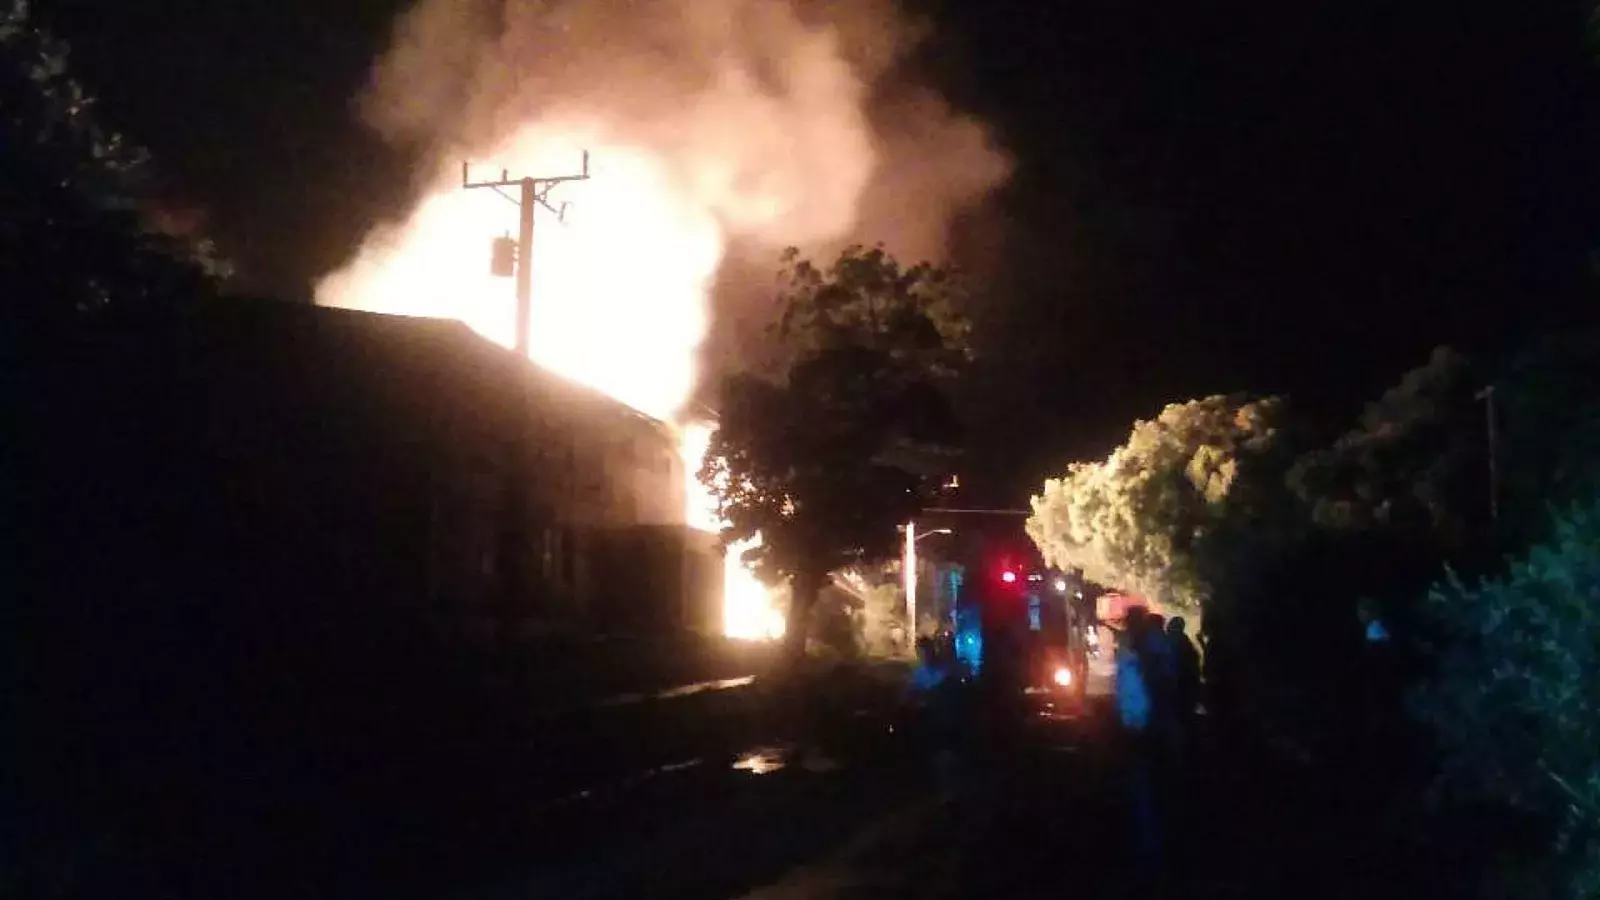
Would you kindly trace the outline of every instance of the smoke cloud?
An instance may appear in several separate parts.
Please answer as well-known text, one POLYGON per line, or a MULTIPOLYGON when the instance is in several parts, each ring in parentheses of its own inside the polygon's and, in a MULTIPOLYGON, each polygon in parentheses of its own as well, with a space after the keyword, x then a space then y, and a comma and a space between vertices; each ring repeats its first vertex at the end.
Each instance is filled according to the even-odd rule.
MULTIPOLYGON (((776 249, 793 244, 820 254, 849 242, 882 243, 907 261, 942 257, 951 219, 1007 178, 1009 163, 980 123, 951 109, 937 92, 907 76, 907 60, 928 34, 927 25, 903 17, 888 0, 422 0, 402 17, 358 107, 366 122, 392 143, 417 151, 428 163, 420 173, 414 220, 377 229, 355 262, 320 286, 320 302, 399 312, 452 315, 439 301, 378 296, 413 289, 417 280, 381 279, 378 273, 446 238, 447 192, 460 193, 461 160, 493 161, 519 175, 574 169, 579 148, 593 149, 597 177, 572 193, 575 216, 598 242, 604 224, 610 267, 641 267, 650 277, 612 283, 580 302, 604 307, 611 334, 646 302, 619 294, 644 291, 661 296, 650 321, 690 323, 654 337, 689 353, 688 373, 675 378, 681 404, 695 379, 694 355, 715 328, 746 330, 769 315, 760 300, 770 289, 776 249)), ((630 399, 621 379, 599 386, 659 415, 671 398, 630 399)), ((578 305, 555 285, 538 284, 538 304, 578 305)), ((599 352, 592 335, 562 335, 561 343, 599 352)), ((574 373, 593 382, 610 377, 599 370, 574 373)), ((536 240, 534 279, 543 271, 536 240)))

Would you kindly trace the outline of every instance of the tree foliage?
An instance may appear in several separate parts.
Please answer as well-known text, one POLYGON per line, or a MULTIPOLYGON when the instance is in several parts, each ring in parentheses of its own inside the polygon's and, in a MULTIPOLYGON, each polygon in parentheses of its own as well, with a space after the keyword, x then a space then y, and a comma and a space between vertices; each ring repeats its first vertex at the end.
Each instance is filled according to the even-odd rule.
POLYGON ((1549 839, 1506 892, 1511 896, 1600 896, 1600 608, 1600 347, 1595 334, 1568 334, 1532 344, 1493 369, 1442 349, 1367 407, 1353 427, 1330 444, 1295 457, 1299 437, 1274 401, 1259 416, 1229 419, 1246 402, 1220 397, 1167 408, 1156 421, 1137 423, 1127 443, 1102 462, 1074 465, 1036 497, 1029 532, 1053 564, 1082 567, 1089 578, 1171 602, 1204 604, 1210 703, 1270 733, 1291 736, 1328 764, 1379 765, 1362 747, 1382 747, 1384 764, 1401 771, 1419 749, 1418 718, 1436 735, 1444 779, 1462 797, 1504 805, 1496 820, 1543 823, 1549 839), (1554 534, 1528 524, 1551 504, 1587 504, 1559 520, 1554 534), (1380 619, 1393 640, 1377 646, 1364 641, 1362 611, 1380 619), (1499 476, 1499 521, 1490 520, 1490 446, 1499 476), (1402 699, 1417 679, 1412 720, 1406 720, 1402 699), (1496 416, 1492 444, 1485 403, 1492 399, 1496 416), (1426 604, 1418 597, 1437 581, 1426 604))
POLYGON ((11 312, 46 320, 86 313, 141 310, 185 301, 212 291, 227 271, 209 244, 183 241, 153 228, 141 211, 149 155, 96 120, 94 100, 70 72, 67 47, 32 19, 26 0, 0 0, 0 206, 6 213, 0 224, 0 291, 11 312))
POLYGON ((790 366, 811 355, 841 345, 861 346, 882 354, 897 373, 919 379, 952 379, 971 361, 970 324, 962 310, 967 293, 958 273, 925 262, 905 269, 880 246, 872 248, 848 247, 827 269, 818 267, 791 247, 782 253, 782 309, 773 331, 790 366))
POLYGON ((1491 800, 1545 827, 1550 842, 1509 889, 1512 897, 1589 898, 1600 895, 1600 680, 1594 676, 1600 669, 1600 505, 1592 502, 1558 518, 1553 538, 1513 564, 1505 575, 1470 587, 1452 574, 1433 589, 1425 606, 1435 672, 1413 695, 1413 707, 1436 734, 1442 751, 1440 784, 1457 797, 1491 800))
POLYGON ((1356 426, 1325 449, 1306 454, 1295 466, 1290 481, 1318 524, 1329 529, 1381 534, 1387 540, 1403 543, 1438 561, 1456 558, 1481 534, 1488 514, 1488 467, 1484 407, 1475 397, 1482 383, 1467 359, 1449 348, 1438 348, 1426 363, 1406 373, 1395 386, 1365 408, 1356 426))
POLYGON ((838 600, 835 609, 824 601, 813 614, 822 619, 812 625, 817 640, 839 655, 848 658, 889 658, 902 656, 907 652, 903 592, 890 564, 874 566, 849 566, 832 573, 832 590, 824 596, 838 600), (834 626, 834 634, 827 634, 830 624, 834 626))
POLYGON ((699 477, 717 496, 727 542, 762 534, 762 545, 748 554, 765 578, 794 580, 788 635, 791 652, 803 651, 810 611, 827 574, 844 566, 886 558, 896 552, 896 525, 913 516, 944 471, 941 461, 959 438, 947 390, 967 362, 966 324, 958 312, 963 295, 961 282, 947 271, 926 264, 904 269, 881 248, 847 247, 826 270, 787 251, 774 338, 784 349, 785 362, 773 373, 740 372, 725 378, 720 386, 720 421, 699 477))
POLYGON ((1556 334, 1525 345, 1502 366, 1493 380, 1498 426, 1496 448, 1501 477, 1499 534, 1502 546, 1514 551, 1544 538, 1553 511, 1600 495, 1600 331, 1588 330, 1556 334))
POLYGON ((1042 493, 1034 498, 1026 529, 1051 566, 1082 569, 1090 581, 1135 592, 1162 604, 1195 609, 1227 577, 1219 563, 1238 554, 1226 545, 1243 537, 1245 524, 1274 515, 1273 506, 1281 502, 1283 402, 1276 398, 1253 399, 1221 395, 1168 406, 1154 419, 1135 423, 1128 439, 1102 462, 1072 464, 1064 476, 1046 481, 1042 493))

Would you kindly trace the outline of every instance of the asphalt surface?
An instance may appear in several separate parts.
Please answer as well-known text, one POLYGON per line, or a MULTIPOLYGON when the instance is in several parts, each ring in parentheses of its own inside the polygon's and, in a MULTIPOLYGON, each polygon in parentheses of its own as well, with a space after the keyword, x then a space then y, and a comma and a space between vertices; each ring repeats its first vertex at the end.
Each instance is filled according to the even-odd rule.
POLYGON ((672 898, 724 900, 779 880, 807 861, 830 857, 868 825, 926 799, 927 781, 903 728, 896 730, 899 686, 889 679, 869 678, 813 705, 813 716, 799 716, 756 684, 722 691, 718 715, 684 714, 683 697, 665 698, 648 709, 649 723, 634 735, 635 752, 653 762, 624 771, 617 768, 581 788, 541 799, 528 810, 526 825, 515 845, 502 854, 494 873, 428 896, 471 898, 672 898))
POLYGON ((669 898, 733 900, 1017 900, 1067 897, 1226 900, 1459 896, 1421 863, 1401 821, 1386 820, 1370 790, 1317 776, 1288 761, 1217 741, 1202 721, 1185 766, 1159 796, 1168 843, 1156 859, 1132 852, 1128 756, 1113 723, 1108 697, 1081 707, 1035 698, 1018 727, 967 745, 964 765, 940 770, 884 706, 831 710, 817 755, 798 745, 750 746, 664 768, 548 811, 540 834, 560 836, 533 841, 496 881, 447 896, 467 898, 669 898))
POLYGON ((1034 704, 1025 730, 1009 743, 974 746, 960 776, 942 780, 924 744, 910 737, 892 704, 868 692, 853 705, 833 698, 825 718, 813 721, 810 733, 748 744, 656 766, 578 792, 530 813, 531 829, 494 876, 436 895, 465 898, 681 898, 685 900, 862 897, 988 897, 1035 886, 1051 897, 1065 884, 1083 885, 1085 875, 1100 878, 1119 836, 1119 783, 1111 774, 1102 720, 1094 711, 1034 704))
POLYGON ((915 797, 874 821, 862 823, 849 839, 827 855, 798 864, 781 878, 742 896, 743 900, 826 900, 852 898, 943 900, 950 898, 1100 896, 1117 887, 1118 851, 1123 825, 1119 792, 1097 710, 1038 716, 1018 742, 976 755, 972 765, 951 783, 925 779, 915 797))
MULTIPOLYGON (((96 864, 117 875, 111 894, 96 885, 19 893, 30 897, 229 898, 276 900, 381 896, 387 900, 634 900, 828 900, 838 898, 1019 900, 1038 897, 1325 898, 1439 895, 1427 879, 1406 879, 1406 847, 1361 804, 1362 792, 1202 741, 1164 799, 1171 840, 1159 867, 1130 853, 1129 771, 1105 696, 1080 707, 1040 697, 1006 711, 980 706, 967 721, 959 756, 938 758, 904 715, 901 687, 884 673, 859 672, 808 686, 806 705, 759 682, 717 682, 565 710, 511 743, 412 748, 391 758, 362 754, 345 766, 282 770, 282 783, 261 782, 222 798, 198 796, 172 806, 185 820, 216 823, 200 832, 188 826, 96 864)), ((84 872, 82 845, 75 845, 58 870, 84 872)))

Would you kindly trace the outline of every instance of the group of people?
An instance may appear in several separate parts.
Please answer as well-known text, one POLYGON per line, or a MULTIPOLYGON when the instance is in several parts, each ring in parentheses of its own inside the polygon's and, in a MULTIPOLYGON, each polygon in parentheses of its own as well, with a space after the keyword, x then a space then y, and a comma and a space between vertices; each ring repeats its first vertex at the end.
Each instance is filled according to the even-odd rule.
POLYGON ((919 713, 915 727, 920 732, 940 792, 948 799, 954 796, 964 765, 965 749, 970 742, 971 711, 969 699, 972 692, 966 683, 970 673, 954 651, 953 641, 923 637, 917 641, 918 664, 913 672, 909 688, 910 696, 919 713))
POLYGON ((1200 703, 1200 657, 1197 649, 1186 633, 1186 622, 1180 617, 1166 618, 1141 607, 1128 609, 1117 643, 1115 684, 1119 718, 1124 728, 1137 733, 1146 733, 1164 741, 1181 743, 1192 731, 1193 718, 1200 703))
POLYGON ((1118 719, 1122 729, 1128 773, 1134 842, 1143 857, 1160 857, 1178 793, 1179 774, 1195 735, 1195 718, 1200 705, 1200 653, 1186 633, 1184 620, 1178 616, 1166 621, 1161 615, 1137 607, 1129 609, 1118 637, 1115 664, 1115 691, 1118 719))
MULTIPOLYGON (((1128 783, 1134 847, 1149 861, 1162 856, 1168 834, 1181 814, 1184 761, 1192 754, 1201 699, 1201 659, 1181 617, 1167 618, 1137 606, 1129 610, 1117 635, 1115 659, 1115 707, 1128 783)), ((947 791, 968 778, 957 775, 982 763, 968 757, 987 746, 1003 747, 1008 704, 1000 701, 999 694, 1022 694, 995 666, 985 666, 985 674, 1002 688, 976 692, 948 644, 926 638, 918 643, 919 661, 908 690, 918 711, 917 729, 924 736, 938 780, 947 791)))

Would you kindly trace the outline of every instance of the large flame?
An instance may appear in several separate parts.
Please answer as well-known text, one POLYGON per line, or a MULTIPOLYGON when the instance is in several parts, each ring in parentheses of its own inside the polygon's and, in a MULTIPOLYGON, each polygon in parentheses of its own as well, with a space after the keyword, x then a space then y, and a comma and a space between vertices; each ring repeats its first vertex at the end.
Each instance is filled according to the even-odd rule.
MULTIPOLYGON (((976 122, 953 113, 936 95, 895 75, 924 30, 898 16, 891 0, 822 4, 762 0, 552 0, 482 4, 453 0, 420 0, 402 17, 361 101, 363 118, 386 140, 432 159, 418 204, 404 220, 374 229, 352 261, 318 286, 318 303, 385 313, 456 318, 502 346, 514 346, 514 281, 489 274, 490 241, 517 232, 517 206, 491 190, 461 188, 461 160, 477 163, 473 178, 575 175, 585 149, 591 154, 591 179, 558 185, 545 199, 565 217, 538 206, 530 255, 533 297, 529 346, 532 359, 661 420, 677 419, 695 390, 697 354, 708 333, 712 289, 733 241, 768 261, 787 244, 815 248, 850 240, 887 241, 919 254, 938 252, 950 215, 1004 178, 1007 166, 976 122)), ((738 560, 746 546, 735 545, 726 559, 726 631, 743 637, 776 634, 771 595, 738 560)), ((710 431, 687 425, 682 429, 689 525, 710 532, 722 525, 696 478, 710 431)))
MULTIPOLYGON (((751 640, 777 639, 783 636, 786 625, 784 617, 775 600, 775 591, 758 579, 743 561, 744 552, 761 546, 762 539, 759 533, 750 538, 731 543, 725 552, 723 617, 724 633, 727 637, 751 640)), ((690 479, 685 492, 686 502, 685 517, 690 526, 703 531, 717 532, 726 524, 719 518, 717 502, 711 491, 694 477, 705 457, 714 427, 705 422, 691 422, 681 430, 680 452, 690 479)))
POLYGON ((708 422, 694 421, 681 428, 679 450, 689 481, 685 495, 685 521, 692 527, 701 531, 714 532, 719 531, 723 525, 718 513, 718 504, 711 491, 695 477, 706 456, 714 429, 708 422))
MULTIPOLYGON (((529 338, 530 356, 542 365, 595 388, 651 416, 668 421, 687 400, 695 384, 694 357, 707 329, 706 296, 724 250, 721 230, 702 204, 689 203, 650 154, 631 147, 605 147, 592 154, 591 179, 561 185, 549 193, 550 204, 569 203, 564 222, 541 206, 536 211, 531 265, 534 297, 529 338)), ((517 233, 518 209, 501 194, 487 189, 463 190, 458 169, 453 180, 446 177, 406 223, 374 237, 356 261, 321 284, 318 299, 333 305, 394 314, 458 318, 489 339, 508 347, 515 345, 514 281, 489 274, 489 249, 493 236, 517 233)), ((580 170, 580 140, 543 137, 543 128, 531 128, 490 157, 516 169, 554 175, 580 170)))
POLYGON ((786 623, 782 612, 774 601, 774 591, 758 579, 741 558, 745 551, 759 547, 762 539, 759 533, 751 538, 733 543, 728 547, 724 563, 724 632, 727 637, 754 640, 767 640, 780 638, 785 634, 786 623))
MULTIPOLYGON (((670 421, 687 402, 695 385, 695 354, 706 333, 708 295, 724 250, 724 236, 716 218, 673 180, 660 162, 638 148, 605 147, 591 152, 590 179, 563 184, 548 195, 550 205, 567 213, 559 218, 541 206, 536 213, 531 272, 534 292, 528 350, 535 362, 595 388, 653 417, 670 421)), ((323 303, 384 313, 457 318, 488 338, 508 347, 515 345, 514 281, 489 274, 488 249, 494 235, 516 231, 518 209, 495 192, 443 182, 404 225, 373 240, 355 262, 323 283, 318 296, 323 303)), ((724 562, 724 633, 731 638, 762 639, 780 636, 784 626, 769 589, 740 560, 751 541, 728 546, 724 562)), ((686 523, 699 530, 720 531, 714 499, 696 477, 709 443, 711 426, 691 422, 680 428, 680 452, 685 468, 686 523)), ((531 127, 493 156, 520 170, 560 175, 563 154, 573 170, 582 158, 578 140, 546 137, 545 128, 531 127)))

